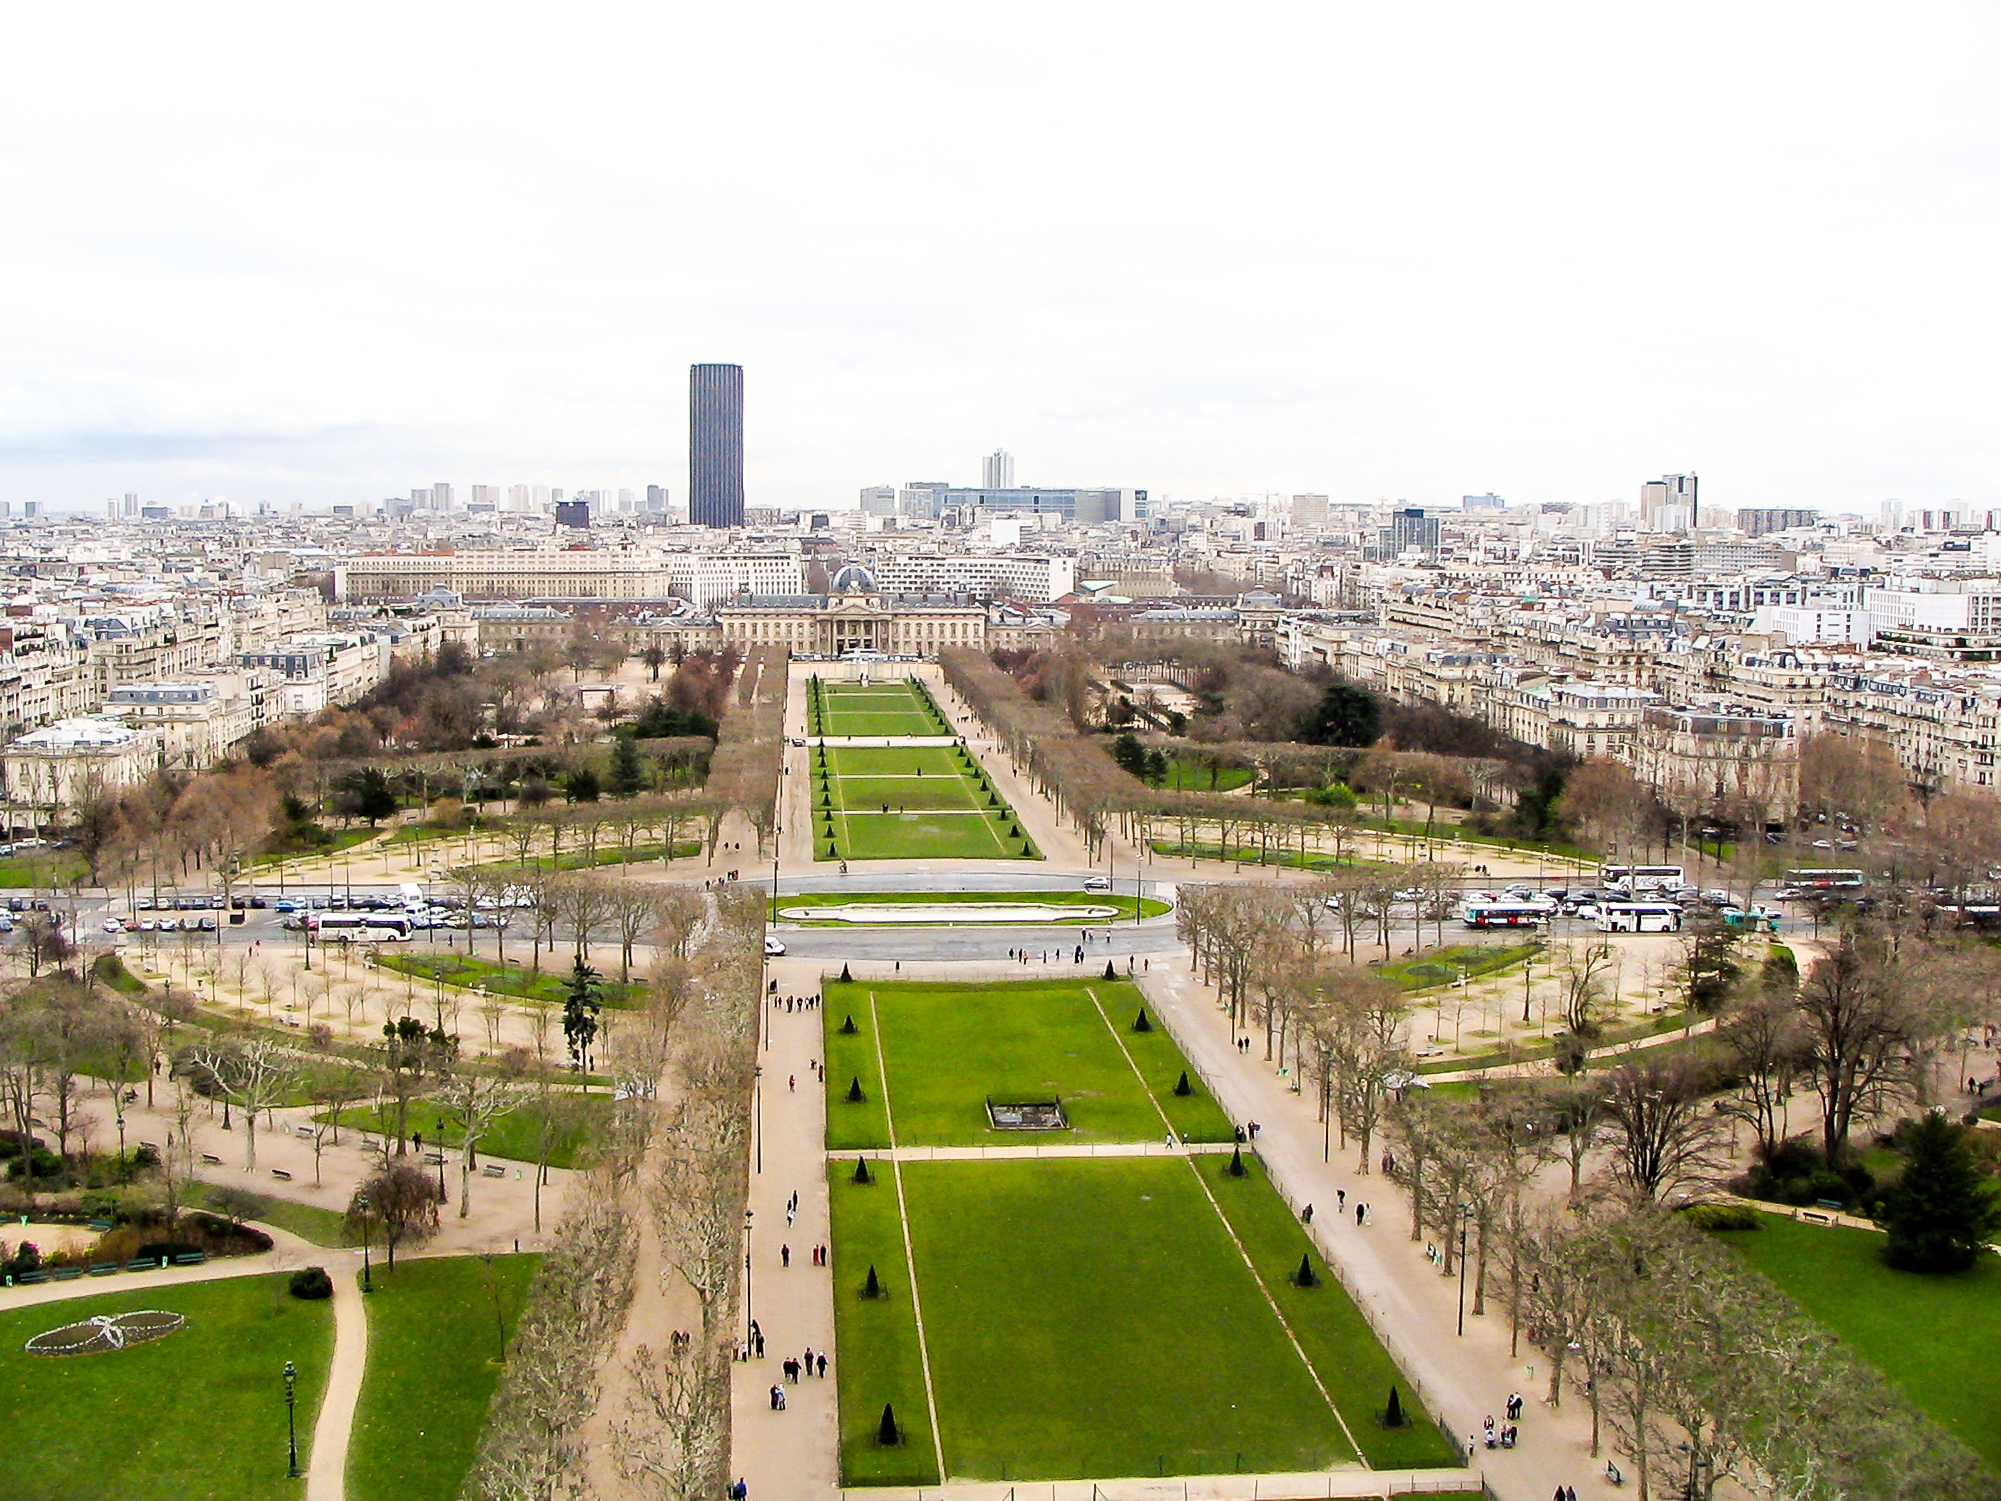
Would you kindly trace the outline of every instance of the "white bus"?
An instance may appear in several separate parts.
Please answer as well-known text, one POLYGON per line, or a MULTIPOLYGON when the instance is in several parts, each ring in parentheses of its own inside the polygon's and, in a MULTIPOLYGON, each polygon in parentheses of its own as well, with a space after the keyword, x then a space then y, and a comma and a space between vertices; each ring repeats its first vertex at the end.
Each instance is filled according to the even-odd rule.
POLYGON ((1670 903, 1624 902, 1613 901, 1600 904, 1596 930, 1603 933, 1671 933, 1680 931, 1683 921, 1681 908, 1670 903))
POLYGON ((1543 903, 1508 901, 1479 901, 1467 903, 1462 912, 1463 923, 1468 928, 1479 929, 1505 927, 1535 926, 1547 922, 1552 914, 1551 906, 1543 903))
POLYGON ((1654 895, 1686 885, 1684 867, 1672 865, 1653 865, 1625 866, 1608 864, 1601 867, 1601 883, 1608 887, 1616 886, 1635 896, 1654 895))
POLYGON ((324 942, 392 942, 409 941, 412 934, 412 920, 407 914, 377 913, 332 913, 312 912, 306 918, 306 930, 324 942))
POLYGON ((1836 869, 1804 868, 1787 871, 1783 877, 1783 884, 1802 890, 1813 891, 1859 891, 1864 885, 1864 872, 1858 869, 1836 869))

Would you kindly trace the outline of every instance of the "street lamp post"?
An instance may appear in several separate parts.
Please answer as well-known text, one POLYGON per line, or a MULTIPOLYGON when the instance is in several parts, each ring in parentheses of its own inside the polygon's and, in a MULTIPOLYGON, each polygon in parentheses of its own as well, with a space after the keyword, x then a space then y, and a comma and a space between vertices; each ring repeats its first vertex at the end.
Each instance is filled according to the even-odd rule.
POLYGON ((744 1300, 746 1315, 746 1348, 748 1352, 751 1342, 751 1327, 754 1323, 752 1312, 752 1261, 751 1240, 754 1211, 747 1207, 744 1212, 745 1240, 745 1296, 744 1300))
MULTIPOLYGON (((755 1109, 756 1171, 761 1175, 762 1141, 761 1089, 762 1065, 754 1065, 754 1101, 755 1109)), ((768 1009, 771 1002, 767 996, 766 1003, 768 1009)))
POLYGON ((1320 1050, 1321 1056, 1322 1090, 1321 1110, 1323 1121, 1323 1163, 1331 1162, 1331 1119, 1330 1096, 1331 1048, 1323 1045, 1320 1050))
POLYGON ((448 1194, 445 1165, 445 1145, 444 1141, 445 1123, 444 1115, 441 1111, 438 1116, 438 1127, 436 1139, 439 1159, 439 1174, 438 1191, 440 1204, 448 1202, 448 1194))
POLYGON ((369 1214, 370 1202, 366 1193, 356 1193, 354 1201, 355 1208, 359 1211, 359 1219, 364 1246, 364 1277, 362 1287, 363 1293, 372 1293, 372 1269, 370 1261, 370 1251, 372 1224, 369 1214))
POLYGON ((300 1478, 302 1474, 298 1461, 296 1434, 296 1395, 295 1390, 297 1374, 295 1364, 288 1359, 283 1370, 288 1416, 289 1461, 287 1474, 289 1478, 300 1478))
POLYGON ((1462 1202, 1458 1206, 1461 1220, 1459 1231, 1459 1261, 1458 1335, 1464 1337, 1466 1269, 1468 1231, 1473 1212, 1471 1204, 1462 1202))

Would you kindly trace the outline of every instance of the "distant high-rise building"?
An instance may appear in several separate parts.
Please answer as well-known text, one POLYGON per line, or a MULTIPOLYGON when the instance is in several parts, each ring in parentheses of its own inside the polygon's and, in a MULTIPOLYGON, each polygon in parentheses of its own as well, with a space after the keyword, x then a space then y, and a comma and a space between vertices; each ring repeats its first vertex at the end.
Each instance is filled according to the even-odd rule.
POLYGON ((478 510, 497 510, 500 503, 500 487, 489 485, 473 485, 471 489, 470 508, 478 510))
POLYGON ((1737 527, 1752 538, 1798 527, 1812 527, 1818 522, 1818 512, 1812 509, 1796 508, 1746 508, 1735 512, 1737 527))
POLYGON ((556 525, 578 529, 589 529, 591 522, 590 502, 583 500, 570 501, 559 501, 554 504, 554 519, 556 525))
POLYGON ((1291 497, 1291 518, 1294 527, 1301 529, 1325 526, 1328 522, 1329 508, 1329 497, 1324 494, 1296 494, 1291 497))
POLYGON ((137 514, 139 507, 139 495, 135 492, 126 492, 123 497, 123 515, 132 516, 137 514))
POLYGON ((715 529, 744 525, 743 367, 731 364, 698 364, 691 366, 689 421, 689 500, 691 523, 715 529))
POLYGON ((1382 547, 1386 557, 1393 559, 1411 553, 1419 553, 1428 557, 1435 557, 1439 551, 1441 536, 1441 524, 1438 518, 1428 516, 1423 509, 1413 507, 1396 510, 1391 516, 1391 525, 1382 531, 1382 547))
POLYGON ((524 513, 530 510, 532 490, 529 486, 517 484, 508 488, 507 510, 518 513, 524 513))
POLYGON ((1671 474, 1643 485, 1641 499, 1641 521, 1643 529, 1659 532, 1677 532, 1691 530, 1696 523, 1698 500, 1697 476, 1690 474, 1671 474))
POLYGON ((433 509, 444 511, 451 510, 453 503, 453 486, 449 483, 438 483, 431 488, 431 500, 433 509))
POLYGON ((669 493, 667 487, 655 484, 648 484, 646 495, 646 510, 650 513, 665 513, 669 508, 669 493))
POLYGON ((1000 448, 983 459, 983 473, 982 488, 987 490, 1010 489, 1014 488, 1014 477, 1015 469, 1013 456, 1000 448))
POLYGON ((865 514, 887 516, 895 515, 897 507, 897 491, 894 485, 864 487, 860 492, 860 507, 865 514))
POLYGON ((432 491, 428 488, 413 488, 410 494, 410 503, 413 510, 429 509, 432 499, 432 491))

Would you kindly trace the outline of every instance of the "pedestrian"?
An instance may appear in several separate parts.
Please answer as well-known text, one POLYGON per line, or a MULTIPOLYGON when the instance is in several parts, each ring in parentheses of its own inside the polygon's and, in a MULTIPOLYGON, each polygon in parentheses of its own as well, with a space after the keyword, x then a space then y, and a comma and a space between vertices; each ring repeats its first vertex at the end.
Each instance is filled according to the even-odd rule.
POLYGON ((1358 1227, 1365 1223, 1366 1205, 1358 1201, 1356 1208, 1356 1220, 1358 1227))
POLYGON ((789 1261, 790 1255, 789 1244, 782 1244, 781 1251, 782 1266, 789 1268, 789 1261))
POLYGON ((1337 1212, 1345 1212, 1345 1189, 1337 1189, 1337 1212))
POLYGON ((796 1074, 788 1076, 788 1092, 796 1092, 796 1074))
POLYGON ((796 1211, 788 1205, 786 1212, 787 1226, 789 1228, 793 1227, 796 1211))
POLYGON ((1306 1204, 1302 1213, 1302 1221, 1307 1224, 1311 1224, 1313 1217, 1313 1204, 1306 1204))
POLYGON ((787 1404, 787 1399, 786 1394, 782 1386, 777 1388, 777 1409, 781 1411, 786 1410, 787 1404))
POLYGON ((761 1360, 765 1355, 765 1339, 761 1331, 755 1335, 754 1341, 756 1357, 761 1360))
POLYGON ((816 1357, 819 1377, 824 1378, 826 1373, 827 1357, 822 1353, 816 1357))
POLYGON ((804 1350, 803 1361, 805 1371, 808 1376, 813 1375, 814 1359, 814 1352, 808 1347, 804 1350))
POLYGON ((769 1400, 771 1410, 780 1410, 783 1398, 782 1390, 779 1385, 775 1384, 769 1390, 769 1400))

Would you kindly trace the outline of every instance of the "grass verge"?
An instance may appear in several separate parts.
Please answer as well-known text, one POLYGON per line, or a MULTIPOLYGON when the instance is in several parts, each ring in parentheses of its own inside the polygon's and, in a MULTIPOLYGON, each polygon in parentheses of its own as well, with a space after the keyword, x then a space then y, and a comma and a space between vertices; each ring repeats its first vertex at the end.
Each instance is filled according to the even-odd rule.
MULTIPOLYGON (((772 921, 789 921, 805 926, 850 927, 855 925, 836 920, 780 917, 781 909, 832 907, 848 905, 965 904, 1031 902, 1045 905, 1117 908, 1118 919, 1075 917, 1035 918, 1033 922, 1099 927, 1113 921, 1133 921, 1135 909, 1134 897, 1060 891, 1046 892, 1018 892, 804 893, 767 900, 768 916, 772 921)), ((1162 916, 1172 909, 1168 903, 1145 897, 1137 902, 1140 917, 1162 916)), ((1010 923, 1019 923, 1022 919, 1005 919, 1010 923)))
MULTIPOLYGON (((299 1236, 319 1246, 332 1248, 348 1245, 343 1215, 336 1212, 248 1190, 234 1190, 253 1205, 248 1217, 299 1236)), ((234 1186, 196 1182, 187 1190, 187 1203, 192 1207, 208 1207, 210 1197, 218 1188, 234 1186)))
POLYGON ((524 1255, 406 1259, 391 1273, 378 1268, 367 1304, 369 1331, 367 1363, 347 1459, 345 1493, 350 1501, 455 1501, 476 1446, 491 1396, 503 1368, 504 1350, 540 1257, 524 1255))
POLYGON ((937 1473, 895 1184, 885 1163, 868 1186, 853 1184, 851 1164, 830 1163, 834 1293, 842 1482, 846 1486, 901 1486, 937 1484, 937 1473), (889 1447, 878 1442, 883 1406, 891 1406, 905 1441, 889 1447), (882 1297, 862 1296, 870 1267, 875 1267, 882 1297))
MULTIPOLYGON (((489 992, 560 1006, 570 966, 552 957, 550 965, 537 972, 531 968, 449 953, 376 951, 378 968, 409 975, 426 984, 435 981, 469 990, 483 984, 489 992)), ((606 980, 602 986, 602 1000, 608 1006, 624 1008, 640 1003, 645 987, 606 980)))

